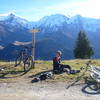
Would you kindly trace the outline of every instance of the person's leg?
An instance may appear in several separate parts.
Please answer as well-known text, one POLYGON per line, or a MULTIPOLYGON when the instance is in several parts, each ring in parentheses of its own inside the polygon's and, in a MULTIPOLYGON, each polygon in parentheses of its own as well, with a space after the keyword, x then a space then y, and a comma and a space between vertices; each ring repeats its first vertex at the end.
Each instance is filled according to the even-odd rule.
POLYGON ((67 65, 65 65, 65 68, 69 68, 67 69, 71 70, 71 66, 67 65))
POLYGON ((54 74, 59 74, 60 73, 60 69, 59 66, 54 66, 53 71, 54 74))
POLYGON ((64 69, 63 70, 66 68, 70 70, 71 70, 71 66, 67 65, 62 65, 60 66, 64 69))

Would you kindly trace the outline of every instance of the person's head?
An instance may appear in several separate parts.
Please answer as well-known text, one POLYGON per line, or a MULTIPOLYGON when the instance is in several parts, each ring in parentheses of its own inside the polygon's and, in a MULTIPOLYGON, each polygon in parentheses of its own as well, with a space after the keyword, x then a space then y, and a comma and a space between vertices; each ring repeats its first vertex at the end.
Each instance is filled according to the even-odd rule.
POLYGON ((56 57, 60 57, 62 54, 62 52, 61 51, 57 51, 56 53, 56 57))

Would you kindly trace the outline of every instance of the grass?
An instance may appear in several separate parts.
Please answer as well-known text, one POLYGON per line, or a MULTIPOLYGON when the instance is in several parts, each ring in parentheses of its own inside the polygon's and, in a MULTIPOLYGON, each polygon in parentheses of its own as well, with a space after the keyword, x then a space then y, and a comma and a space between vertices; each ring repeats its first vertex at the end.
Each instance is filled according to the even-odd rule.
MULTIPOLYGON (((30 77, 35 76, 37 74, 41 74, 39 73, 47 71, 52 70, 53 66, 52 68, 53 64, 52 66, 52 61, 36 61, 35 67, 36 68, 29 71, 29 72, 24 75, 24 73, 23 75, 24 71, 23 73, 23 68, 22 66, 16 67, 14 67, 14 62, 0 62, 0 67, 5 67, 5 70, 1 71, 0 72, 0 82, 6 81, 10 81, 8 82, 15 80, 17 80, 17 78, 21 78, 19 79, 23 78, 24 77, 21 77, 19 76, 25 75, 24 76, 25 79, 26 76, 28 80, 29 78, 30 77)), ((82 76, 83 72, 83 70, 81 73, 72 75, 72 74, 69 75, 65 73, 57 75, 54 75, 52 79, 49 79, 45 81, 47 82, 64 82, 68 81, 66 82, 70 81, 69 82, 74 80, 77 79, 78 76, 82 76)), ((83 60, 78 59, 74 60, 68 60, 62 61, 63 64, 67 64, 71 66, 72 66, 73 69, 79 69, 83 66, 85 66, 85 63, 89 60, 83 60)), ((91 62, 95 65, 100 66, 100 60, 94 60, 91 62)), ((87 72, 82 78, 82 80, 86 77, 90 76, 89 75, 87 72)))

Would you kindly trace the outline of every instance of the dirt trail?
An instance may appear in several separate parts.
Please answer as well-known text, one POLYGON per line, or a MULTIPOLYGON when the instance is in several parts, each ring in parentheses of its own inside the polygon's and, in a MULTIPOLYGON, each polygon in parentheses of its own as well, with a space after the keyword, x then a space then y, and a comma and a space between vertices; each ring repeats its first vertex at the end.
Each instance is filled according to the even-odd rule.
POLYGON ((81 85, 73 86, 68 89, 66 89, 66 83, 48 83, 44 82, 36 83, 30 83, 30 81, 29 81, 24 80, 20 81, 12 83, 0 83, 0 100, 75 100, 73 99, 78 100, 100 100, 100 95, 99 93, 95 93, 89 94, 82 92, 82 88, 86 85, 81 85))

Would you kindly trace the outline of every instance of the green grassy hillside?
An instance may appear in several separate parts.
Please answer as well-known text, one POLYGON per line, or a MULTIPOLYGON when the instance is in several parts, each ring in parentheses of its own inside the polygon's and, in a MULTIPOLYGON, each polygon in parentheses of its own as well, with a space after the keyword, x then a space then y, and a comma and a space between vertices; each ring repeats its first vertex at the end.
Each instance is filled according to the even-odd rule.
MULTIPOLYGON (((0 73, 0 82, 6 81, 6 82, 10 81, 8 82, 12 81, 11 82, 15 80, 24 78, 29 79, 31 78, 32 80, 33 76, 34 76, 41 73, 42 72, 49 71, 53 69, 52 62, 53 61, 36 61, 35 68, 36 69, 33 69, 26 73, 23 72, 23 68, 22 66, 14 67, 14 62, 0 62, 0 69, 4 68, 4 70, 1 70, 0 73)), ((82 73, 71 75, 73 74, 62 73, 64 74, 54 75, 52 79, 49 79, 45 81, 48 82, 59 82, 72 81, 76 79, 78 77, 83 75, 84 71, 84 70, 80 72, 82 73)), ((86 65, 85 63, 90 60, 82 60, 76 59, 78 60, 70 60, 62 61, 63 64, 67 64, 71 66, 72 66, 73 69, 79 69, 83 66, 87 66, 86 65)), ((100 66, 100 60, 92 60, 92 64, 95 65, 100 66)), ((82 79, 88 76, 89 76, 89 75, 88 71, 82 78, 82 79)))

